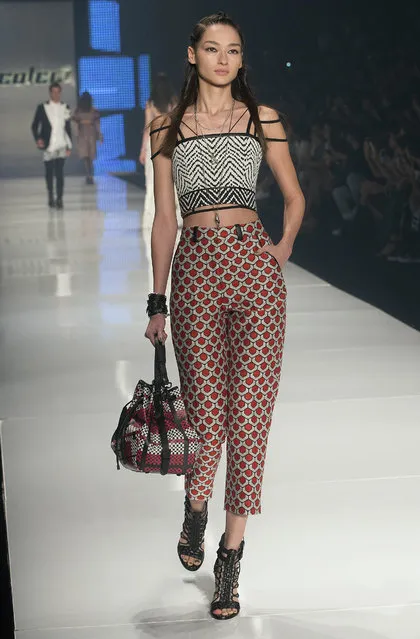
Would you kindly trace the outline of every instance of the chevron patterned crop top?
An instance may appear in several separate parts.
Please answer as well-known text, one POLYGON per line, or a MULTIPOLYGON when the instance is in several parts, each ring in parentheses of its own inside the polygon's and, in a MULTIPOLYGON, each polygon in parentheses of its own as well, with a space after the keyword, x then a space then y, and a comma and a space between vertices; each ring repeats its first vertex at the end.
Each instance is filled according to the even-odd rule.
MULTIPOLYGON (((184 126, 195 134, 187 138, 179 128, 179 137, 172 156, 172 171, 174 183, 177 191, 181 214, 184 218, 199 212, 218 209, 246 208, 256 212, 256 188, 258 175, 263 155, 261 145, 250 116, 246 129, 242 131, 233 131, 249 109, 245 109, 240 117, 227 133, 212 133, 205 135, 200 135, 183 122, 184 126)), ((274 138, 266 137, 267 142, 287 142, 287 138, 274 138)), ((262 127, 280 122, 280 118, 275 120, 261 121, 262 127)), ((150 136, 170 127, 164 126, 150 131, 150 136)), ((160 153, 159 150, 152 155, 152 159, 160 153)))

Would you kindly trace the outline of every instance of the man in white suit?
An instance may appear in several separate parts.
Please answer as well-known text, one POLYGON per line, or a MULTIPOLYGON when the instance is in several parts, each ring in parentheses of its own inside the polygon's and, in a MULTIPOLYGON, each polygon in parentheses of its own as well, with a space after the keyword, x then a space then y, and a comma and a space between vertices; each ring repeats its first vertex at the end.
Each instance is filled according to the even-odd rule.
POLYGON ((63 208, 64 170, 65 159, 70 155, 72 146, 71 135, 71 114, 69 106, 61 102, 61 86, 57 83, 53 83, 49 89, 50 97, 49 101, 38 105, 32 124, 32 132, 38 148, 43 150, 48 197, 48 203, 50 207, 63 208), (56 178, 56 200, 54 196, 54 174, 56 178))

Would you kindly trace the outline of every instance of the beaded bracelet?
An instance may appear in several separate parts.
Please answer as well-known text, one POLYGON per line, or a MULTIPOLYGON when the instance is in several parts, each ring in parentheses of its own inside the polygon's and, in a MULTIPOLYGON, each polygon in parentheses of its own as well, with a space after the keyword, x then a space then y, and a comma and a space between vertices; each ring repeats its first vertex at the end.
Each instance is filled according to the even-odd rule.
POLYGON ((151 317, 157 314, 164 314, 166 317, 168 314, 168 309, 166 301, 166 296, 162 294, 151 293, 148 297, 147 307, 146 311, 148 316, 151 317))

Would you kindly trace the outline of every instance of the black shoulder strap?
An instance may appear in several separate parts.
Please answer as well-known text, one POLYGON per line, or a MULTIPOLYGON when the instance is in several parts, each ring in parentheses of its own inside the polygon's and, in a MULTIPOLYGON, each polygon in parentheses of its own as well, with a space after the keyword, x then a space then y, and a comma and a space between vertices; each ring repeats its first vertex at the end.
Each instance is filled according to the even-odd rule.
POLYGON ((182 119, 181 124, 183 124, 197 136, 198 134, 198 132, 193 129, 187 124, 186 124, 182 119))
POLYGON ((279 117, 278 119, 265 121, 261 120, 261 124, 267 124, 278 123, 282 122, 282 121, 279 117))
POLYGON ((250 134, 250 130, 252 122, 252 115, 250 115, 247 125, 246 132, 248 134, 250 134))
POLYGON ((156 133, 166 129, 169 129, 170 125, 166 125, 152 130, 150 132, 150 136, 156 133))
POLYGON ((185 137, 181 130, 180 125, 178 128, 178 135, 180 136, 180 140, 184 140, 185 138, 185 137))
POLYGON ((247 111, 248 110, 246 107, 245 109, 238 119, 235 122, 231 127, 230 125, 229 132, 231 132, 233 130, 238 123, 243 117, 247 111))
MULTIPOLYGON (((283 122, 281 118, 279 116, 279 118, 272 120, 261 120, 261 124, 264 125, 268 125, 277 123, 281 123, 283 122)), ((265 137, 266 141, 270 141, 287 142, 287 138, 277 138, 265 137)))

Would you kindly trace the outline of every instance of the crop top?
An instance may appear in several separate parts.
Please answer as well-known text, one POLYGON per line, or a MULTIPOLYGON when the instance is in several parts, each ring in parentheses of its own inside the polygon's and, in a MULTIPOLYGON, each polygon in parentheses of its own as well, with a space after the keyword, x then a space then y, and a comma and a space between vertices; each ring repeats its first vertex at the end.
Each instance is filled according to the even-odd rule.
MULTIPOLYGON (((233 132, 232 130, 247 111, 246 108, 241 116, 227 133, 214 133, 199 135, 184 122, 181 123, 193 132, 194 136, 186 137, 179 128, 179 136, 172 157, 172 174, 178 197, 181 215, 184 218, 195 213, 212 210, 216 205, 218 209, 244 208, 256 211, 256 188, 258 175, 263 155, 260 141, 256 133, 255 125, 250 117, 245 131, 233 132), (253 124, 254 130, 250 132, 253 124)), ((265 137, 268 142, 287 142, 287 138, 275 138, 265 137)), ((262 126, 281 122, 280 118, 275 120, 261 121, 262 126)), ((150 131, 151 136, 170 127, 164 126, 150 131)), ((153 160, 160 152, 159 150, 151 156, 153 160)))

